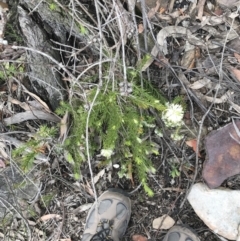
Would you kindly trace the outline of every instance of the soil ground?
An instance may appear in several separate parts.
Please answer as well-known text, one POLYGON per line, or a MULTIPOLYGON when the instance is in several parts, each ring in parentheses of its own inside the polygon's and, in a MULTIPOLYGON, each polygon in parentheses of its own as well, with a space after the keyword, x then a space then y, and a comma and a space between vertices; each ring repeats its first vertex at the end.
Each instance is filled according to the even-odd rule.
MULTIPOLYGON (((181 27, 186 25, 192 29, 196 28, 194 34, 205 41, 212 38, 221 46, 217 49, 205 49, 200 51, 200 56, 195 52, 192 62, 182 68, 183 47, 187 43, 183 37, 166 37, 169 52, 163 61, 161 56, 157 56, 158 61, 155 61, 143 75, 151 78, 149 80, 156 90, 161 91, 170 101, 180 94, 184 97, 187 107, 184 117, 185 128, 182 130, 185 136, 181 141, 175 142, 170 137, 171 133, 165 128, 162 138, 152 137, 158 145, 160 154, 150 156, 157 172, 148 176, 148 184, 154 192, 154 197, 148 197, 134 175, 132 180, 124 178, 119 178, 118 169, 113 166, 105 169, 99 167, 100 158, 94 157, 91 163, 94 178, 102 172, 95 186, 98 195, 110 188, 120 188, 129 193, 132 201, 132 216, 124 240, 131 240, 132 235, 141 234, 152 240, 162 240, 167 231, 153 229, 152 224, 154 219, 166 214, 172 217, 177 224, 187 225, 196 231, 201 240, 218 241, 222 239, 212 232, 198 217, 186 199, 187 194, 192 183, 203 181, 202 176, 203 164, 206 158, 204 139, 209 132, 231 122, 231 117, 239 115, 239 83, 240 79, 239 68, 239 40, 234 39, 230 41, 220 37, 214 30, 220 31, 224 34, 234 28, 234 24, 230 25, 231 18, 230 13, 235 13, 236 9, 220 5, 219 1, 199 1, 194 12, 190 12, 193 1, 160 1, 160 8, 155 9, 157 1, 146 1, 147 13, 151 14, 151 22, 156 25, 154 33, 167 26, 174 26, 183 21, 181 27), (201 141, 199 148, 201 156, 197 158, 194 150, 186 144, 187 139, 196 139, 198 132, 202 132, 201 141), (202 87, 194 88, 190 85, 207 76, 210 82, 202 87), (227 16, 220 24, 213 23, 207 24, 211 19, 206 19, 211 16, 217 17, 222 15, 227 16), (175 76, 182 70, 190 83, 183 88, 182 80, 175 76), (223 98, 229 90, 234 93, 227 101, 223 98), (175 167, 181 173, 173 178, 172 172, 175 167), (222 85, 218 93, 215 88, 217 84, 222 85), (201 2, 205 4, 201 15, 201 2), (210 101, 202 96, 212 97, 210 101), (200 14, 200 20, 194 15, 200 14), (173 3, 172 7, 165 2, 173 3), (199 27, 201 22, 205 27, 199 27), (219 67, 223 75, 219 74, 219 67), (217 102, 212 101, 217 98, 217 102)), ((87 212, 94 200, 89 167, 86 161, 81 167, 82 178, 77 182, 73 177, 73 172, 71 167, 64 157, 51 152, 51 148, 58 144, 59 138, 44 147, 44 153, 50 155, 51 159, 48 165, 43 165, 41 175, 42 188, 38 199, 36 199, 33 205, 36 215, 28 220, 29 226, 33 234, 34 240, 58 240, 75 241, 80 240, 84 227, 87 212), (49 213, 60 216, 53 218, 46 217, 49 213), (39 221, 40 217, 45 217, 46 221, 39 221)), ((10 95, 22 102, 33 100, 25 93, 17 96, 16 89, 19 84, 16 80, 17 74, 13 73, 5 81, 1 82, 1 101, 6 107, 10 95)), ((4 134, 14 131, 36 132, 40 125, 45 124, 52 126, 57 124, 48 121, 36 120, 29 120, 11 127, 2 125, 1 129, 4 134)), ((99 59, 90 50, 86 50, 82 56, 75 56, 81 58, 73 61, 66 67, 70 69, 80 62, 79 72, 83 71, 86 63, 93 63, 99 59)), ((136 64, 136 53, 133 49, 131 41, 127 40, 125 48, 127 54, 126 61, 136 64)), ((238 174, 224 182, 222 186, 236 190, 240 188, 240 178, 238 174)), ((1 53, 1 60, 9 63, 15 58, 19 59, 23 55, 23 51, 16 51, 7 57, 6 53, 7 46, 1 53)), ((94 1, 78 1, 80 5, 86 6, 91 16, 96 20, 96 10, 94 6, 94 1)), ((2 108, 1 118, 3 119, 22 110, 17 104, 13 104, 11 111, 2 108)), ((17 233, 21 234, 23 220, 17 216, 9 229, 17 233)), ((29 138, 25 134, 15 136, 13 132, 13 137, 25 141, 29 138)), ((143 23, 142 17, 137 16, 138 32, 143 23)), ((6 31, 6 35, 10 40, 9 45, 13 45, 16 38, 10 38, 10 34, 6 31)), ((28 88, 29 82, 22 77, 22 84, 28 88)), ((95 76, 97 70, 93 68, 88 75, 95 76)), ((6 233, 4 224, 0 229, 1 233, 6 233)), ((127 3, 123 3, 124 9, 128 11, 127 3)), ((239 15, 235 20, 235 24, 239 24, 239 15)), ((83 47, 84 43, 78 43, 78 48, 83 47)), ((142 12, 136 8, 136 13, 142 12)), ((26 237, 18 240, 28 240, 26 237)), ((106 8, 110 6, 106 3, 106 8)), ((69 45, 69 49, 74 47, 69 45)), ((106 17, 103 13, 102 17, 106 17)))

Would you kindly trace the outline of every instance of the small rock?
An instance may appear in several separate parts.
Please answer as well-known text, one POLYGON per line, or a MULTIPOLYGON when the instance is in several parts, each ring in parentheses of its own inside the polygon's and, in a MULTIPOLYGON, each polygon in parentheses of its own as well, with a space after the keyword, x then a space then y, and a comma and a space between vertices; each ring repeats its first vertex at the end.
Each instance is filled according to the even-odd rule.
POLYGON ((192 188, 188 196, 188 200, 193 208, 197 214, 203 221, 208 227, 216 233, 230 240, 236 240, 238 235, 238 226, 240 222, 240 191, 236 190, 231 190, 224 188, 213 189, 209 189, 205 184, 201 183, 196 183, 192 188))
POLYGON ((143 236, 143 235, 136 234, 132 236, 132 240, 135 241, 147 241, 148 240, 147 237, 143 236))
MULTIPOLYGON (((224 180, 225 180, 229 177, 233 176, 240 173, 240 158, 239 160, 240 152, 240 147, 239 143, 240 139, 234 127, 233 122, 215 131, 212 131, 206 138, 205 144, 206 148, 207 157, 204 163, 203 172, 203 177, 205 181, 210 188, 215 188, 220 186, 224 180)), ((235 121, 236 127, 238 129, 240 129, 240 121, 235 121)))
POLYGON ((164 215, 160 217, 153 220, 153 228, 156 229, 169 229, 173 226, 175 222, 171 217, 167 215, 164 215))
POLYGON ((14 166, 9 166, 0 172, 0 222, 8 215, 12 215, 16 209, 18 214, 20 213, 26 218, 30 216, 29 207, 28 201, 33 199, 39 191, 40 183, 39 179, 35 177, 35 172, 33 171, 30 173, 24 175, 19 169, 14 166))

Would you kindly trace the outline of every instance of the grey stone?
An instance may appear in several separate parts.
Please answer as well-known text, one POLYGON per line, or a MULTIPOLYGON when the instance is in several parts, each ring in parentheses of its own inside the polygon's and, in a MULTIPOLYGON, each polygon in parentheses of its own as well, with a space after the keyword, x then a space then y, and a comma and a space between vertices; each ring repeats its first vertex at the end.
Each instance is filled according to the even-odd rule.
POLYGON ((40 183, 33 173, 28 174, 24 174, 16 167, 11 166, 4 169, 0 172, 0 221, 5 217, 13 214, 19 216, 24 215, 22 216, 28 217, 29 212, 27 212, 29 207, 28 201, 32 200, 37 194, 39 190, 40 183))
POLYGON ((216 233, 230 240, 236 240, 238 236, 238 229, 240 222, 240 191, 236 190, 231 190, 224 188, 213 189, 209 189, 205 184, 201 183, 196 183, 193 187, 188 196, 188 200, 193 208, 197 214, 203 221, 208 227, 216 233))

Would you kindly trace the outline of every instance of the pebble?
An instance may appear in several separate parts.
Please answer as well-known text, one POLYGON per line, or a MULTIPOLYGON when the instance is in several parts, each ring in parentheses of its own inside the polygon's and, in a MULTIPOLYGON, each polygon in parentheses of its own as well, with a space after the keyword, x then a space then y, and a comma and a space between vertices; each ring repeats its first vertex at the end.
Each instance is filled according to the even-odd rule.
POLYGON ((153 228, 156 229, 165 229, 165 230, 169 229, 173 226, 175 222, 174 219, 173 220, 170 216, 166 215, 164 215, 160 217, 153 220, 153 228))
POLYGON ((196 213, 211 230, 227 239, 232 240, 238 240, 238 230, 240 222, 240 191, 227 189, 226 188, 210 189, 203 183, 196 183, 192 188, 188 196, 188 200, 196 213))

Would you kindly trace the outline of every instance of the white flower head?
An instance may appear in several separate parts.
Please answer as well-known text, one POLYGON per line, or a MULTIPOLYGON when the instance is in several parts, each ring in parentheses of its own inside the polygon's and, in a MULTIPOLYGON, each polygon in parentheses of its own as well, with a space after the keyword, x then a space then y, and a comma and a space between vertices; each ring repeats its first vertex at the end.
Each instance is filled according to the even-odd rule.
POLYGON ((113 154, 113 150, 111 149, 102 149, 101 151, 101 155, 107 158, 108 160, 113 154))
POLYGON ((171 134, 171 138, 175 141, 179 141, 183 139, 184 137, 184 136, 176 133, 172 133, 174 134, 171 134))
POLYGON ((163 137, 163 134, 160 129, 155 129, 154 132, 157 136, 162 137, 163 137))
POLYGON ((136 137, 136 139, 138 143, 142 143, 143 142, 140 138, 136 137))
POLYGON ((147 123, 146 121, 142 121, 142 124, 147 127, 151 128, 155 128, 157 126, 155 124, 147 123))
POLYGON ((167 127, 177 127, 182 125, 182 121, 184 113, 183 110, 182 106, 178 104, 170 104, 168 103, 166 104, 167 108, 162 114, 162 119, 167 127))
POLYGON ((139 123, 137 119, 133 119, 133 121, 136 125, 137 124, 139 123))

